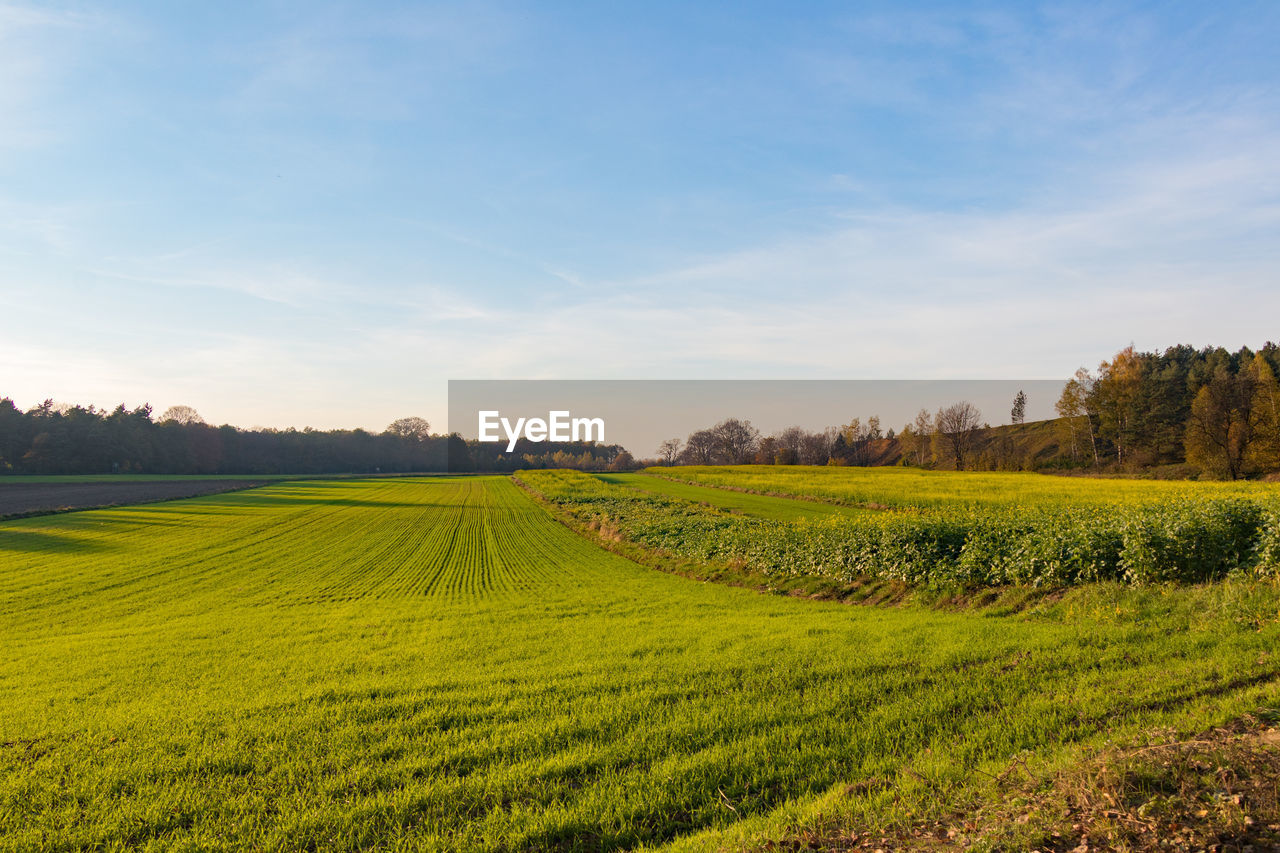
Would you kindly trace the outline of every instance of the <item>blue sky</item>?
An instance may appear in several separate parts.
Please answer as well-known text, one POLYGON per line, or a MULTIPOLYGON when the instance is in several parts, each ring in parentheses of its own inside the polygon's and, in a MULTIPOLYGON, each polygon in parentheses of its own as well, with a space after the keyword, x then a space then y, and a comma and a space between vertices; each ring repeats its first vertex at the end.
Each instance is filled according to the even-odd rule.
POLYGON ((1059 378, 1126 345, 1259 345, 1280 332, 1280 3, 399 4, 385 3, 0 3, 0 391, 25 408, 48 396, 60 401, 194 406, 214 423, 379 427, 404 414, 444 423, 446 378, 1059 378))

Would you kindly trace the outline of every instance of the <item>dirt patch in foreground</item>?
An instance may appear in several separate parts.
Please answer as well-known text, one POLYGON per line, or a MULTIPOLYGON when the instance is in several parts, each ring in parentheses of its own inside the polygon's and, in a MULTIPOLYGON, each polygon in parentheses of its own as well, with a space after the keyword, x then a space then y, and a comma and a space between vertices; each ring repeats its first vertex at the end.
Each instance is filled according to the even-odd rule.
POLYGON ((1009 850, 1082 853, 1092 851, 1213 851, 1217 853, 1257 853, 1280 850, 1280 730, 1275 727, 1280 715, 1273 711, 1244 718, 1189 739, 1170 732, 1154 732, 1143 742, 1101 749, 1074 767, 1047 777, 1034 775, 1019 761, 998 778, 999 801, 910 826, 899 826, 890 830, 856 827, 810 829, 762 845, 764 850, 898 851, 1009 850))
POLYGON ((266 481, 254 480, 167 480, 138 482, 30 483, 0 483, 0 519, 101 507, 125 505, 192 497, 244 489, 264 485, 266 481))

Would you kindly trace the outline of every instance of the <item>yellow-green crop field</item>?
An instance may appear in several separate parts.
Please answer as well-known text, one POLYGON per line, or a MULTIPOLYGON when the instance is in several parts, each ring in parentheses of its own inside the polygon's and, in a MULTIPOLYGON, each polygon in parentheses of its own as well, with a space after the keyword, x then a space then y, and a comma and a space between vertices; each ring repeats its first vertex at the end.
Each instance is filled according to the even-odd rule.
POLYGON ((652 550, 714 564, 744 566, 753 571, 779 577, 824 577, 844 582, 873 577, 933 587, 969 588, 1015 584, 1056 587, 1102 582, 1138 584, 1208 582, 1230 577, 1273 578, 1280 574, 1280 487, 1272 483, 1221 484, 1057 478, 1034 474, 978 474, 828 467, 747 466, 655 468, 642 475, 589 475, 571 471, 521 471, 517 479, 578 524, 611 531, 611 535, 652 550))
POLYGON ((1018 507, 1099 507, 1153 504, 1179 500, 1233 498, 1280 499, 1280 484, 1245 481, 1230 482, 1168 481, 1117 478, 1051 476, 1029 472, 953 472, 906 467, 777 466, 747 465, 743 466, 691 466, 649 468, 646 473, 690 483, 780 495, 815 497, 850 506, 874 505, 897 508, 1018 507))
MULTIPOLYGON (((1276 703, 1280 671, 1275 587, 1257 579, 1190 588, 1094 585, 1017 615, 844 605, 768 595, 645 569, 577 535, 506 477, 280 483, 247 492, 0 522, 0 850, 712 850, 759 846, 820 814, 871 826, 979 789, 1016 759, 1048 767, 1110 739, 1168 724, 1189 732, 1276 703)), ((689 511, 751 519, 686 500, 689 511)), ((593 480, 607 495, 640 489, 593 480)))

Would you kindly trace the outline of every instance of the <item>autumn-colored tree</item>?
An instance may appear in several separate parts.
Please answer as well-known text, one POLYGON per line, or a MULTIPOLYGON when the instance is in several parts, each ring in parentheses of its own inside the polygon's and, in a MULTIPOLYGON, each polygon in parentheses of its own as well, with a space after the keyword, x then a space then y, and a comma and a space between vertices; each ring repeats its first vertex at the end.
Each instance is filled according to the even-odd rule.
POLYGON ((1235 480, 1248 473, 1251 449, 1256 436, 1259 418, 1254 406, 1257 381, 1246 372, 1234 374, 1219 366, 1212 379, 1201 387, 1192 404, 1185 443, 1189 462, 1226 479, 1235 480))
MULTIPOLYGON (((847 464, 857 466, 865 466, 870 464, 870 442, 872 438, 872 427, 870 423, 864 425, 860 418, 854 417, 851 421, 840 428, 838 437, 839 445, 839 454, 847 464)), ((873 418, 876 431, 879 427, 878 418, 873 418)))
POLYGON ((756 464, 772 465, 777 463, 776 454, 777 456, 778 441, 775 436, 769 436, 761 439, 754 458, 756 464))
POLYGON ((1255 355, 1246 369, 1247 374, 1254 384, 1252 407, 1255 422, 1253 439, 1246 452, 1245 461, 1246 467, 1255 472, 1268 473, 1280 470, 1280 386, 1273 370, 1263 355, 1259 353, 1255 355))
POLYGON ((920 409, 913 422, 905 427, 900 437, 902 443, 910 461, 917 466, 925 466, 930 462, 932 457, 930 437, 934 430, 933 416, 925 409, 920 409))
POLYGON ((774 435, 771 451, 768 455, 772 464, 799 464, 806 431, 801 427, 797 425, 783 429, 774 435))
POLYGON ((1092 420, 1088 408, 1093 382, 1093 378, 1085 368, 1080 368, 1065 385, 1059 399, 1054 407, 1060 417, 1059 428, 1064 435, 1064 441, 1070 443, 1073 460, 1078 459, 1083 437, 1087 435, 1090 450, 1095 466, 1099 461, 1097 443, 1092 420))
POLYGON ((1099 368, 1099 377, 1093 385, 1091 395, 1098 413, 1102 436, 1110 440, 1115 449, 1116 461, 1120 463, 1127 461, 1129 448, 1136 435, 1139 419, 1136 405, 1141 391, 1143 379, 1141 357, 1131 345, 1120 351, 1110 362, 1103 361, 1099 368))
POLYGON ((615 456, 608 466, 608 470, 615 472, 621 472, 633 470, 637 467, 632 454, 624 449, 615 456))

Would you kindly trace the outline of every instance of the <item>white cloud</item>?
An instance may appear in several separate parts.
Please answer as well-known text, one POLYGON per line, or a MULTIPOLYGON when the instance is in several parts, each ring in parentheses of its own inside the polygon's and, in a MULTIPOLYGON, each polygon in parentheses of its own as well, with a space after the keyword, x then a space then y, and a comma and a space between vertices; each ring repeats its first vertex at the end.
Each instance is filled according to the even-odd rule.
POLYGON ((1260 129, 1213 150, 1200 150, 1098 174, 1093 185, 1062 188, 1038 205, 1013 210, 850 212, 844 228, 712 257, 654 275, 593 284, 592 295, 539 314, 496 312, 489 322, 456 335, 445 326, 431 332, 458 377, 915 377, 1062 377, 1082 363, 1092 364, 1132 341, 1151 350, 1178 343, 1256 346, 1275 336, 1274 317, 1280 315, 1280 167, 1270 153, 1280 149, 1280 135, 1260 129))

